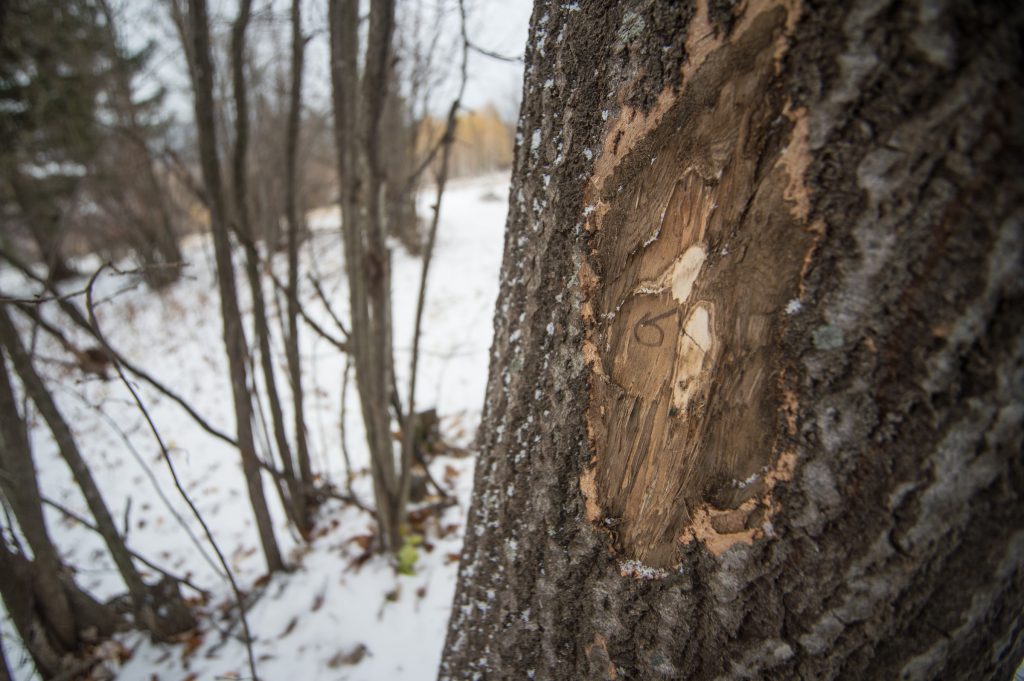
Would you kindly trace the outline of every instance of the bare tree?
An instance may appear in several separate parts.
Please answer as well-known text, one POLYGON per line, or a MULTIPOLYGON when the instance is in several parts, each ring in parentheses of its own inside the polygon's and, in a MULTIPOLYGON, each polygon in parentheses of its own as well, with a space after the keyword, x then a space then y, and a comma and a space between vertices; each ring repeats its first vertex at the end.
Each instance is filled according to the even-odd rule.
POLYGON ((350 302, 352 328, 349 344, 356 374, 356 381, 370 453, 378 520, 383 547, 396 551, 400 545, 400 520, 397 516, 400 493, 390 429, 389 398, 392 369, 389 292, 390 261, 384 241, 380 201, 381 181, 378 126, 386 85, 386 69, 393 18, 393 4, 388 0, 375 0, 371 5, 365 72, 361 90, 358 68, 359 25, 358 4, 355 0, 330 0, 331 61, 338 173, 341 184, 342 231, 350 302))
POLYGON ((254 513, 267 567, 272 572, 285 569, 285 565, 278 547, 265 498, 252 428, 252 407, 246 363, 248 349, 238 304, 223 186, 221 179, 213 96, 213 66, 210 54, 209 24, 205 0, 189 0, 188 24, 189 52, 192 57, 190 70, 194 91, 196 120, 202 170, 208 201, 221 303, 225 349, 230 369, 238 443, 249 496, 254 513))
MULTIPOLYGON (((22 556, 16 547, 0 549, 4 585, 0 590, 8 611, 39 672, 48 676, 67 668, 67 662, 76 658, 95 638, 108 636, 119 623, 119 617, 111 610, 96 602, 76 585, 71 574, 63 565, 47 528, 42 509, 43 504, 32 459, 24 416, 19 412, 5 360, 0 354, 0 490, 32 552, 32 559, 22 556), (92 640, 82 632, 94 631, 92 640)), ((8 540, 0 537, 0 544, 8 540)))
MULTIPOLYGON (((286 352, 291 385, 296 462, 301 482, 310 485, 314 483, 308 446, 303 401, 302 367, 299 350, 299 331, 298 318, 300 314, 299 291, 299 244, 305 232, 300 187, 302 183, 302 170, 299 164, 300 132, 302 119, 302 98, 304 55, 307 38, 302 33, 301 0, 293 0, 291 8, 291 41, 292 49, 289 109, 286 139, 286 213, 288 224, 287 249, 288 262, 287 299, 287 317, 286 352)), ((303 504, 300 512, 307 527, 310 503, 308 497, 302 495, 303 504)))
POLYGON ((459 0, 460 32, 462 43, 459 90, 450 107, 443 135, 438 144, 441 150, 440 166, 435 179, 435 199, 432 218, 424 248, 413 329, 407 398, 407 408, 402 435, 400 491, 400 508, 403 512, 409 500, 415 450, 416 410, 415 396, 418 376, 418 366, 423 314, 425 309, 428 275, 435 247, 440 218, 441 205, 448 177, 449 166, 460 107, 468 79, 468 55, 470 46, 466 28, 466 11, 463 1, 459 0))
POLYGON ((254 336, 258 344, 260 361, 271 417, 274 442, 286 476, 295 482, 288 483, 285 479, 276 481, 283 505, 295 526, 303 533, 308 531, 308 515, 304 509, 304 497, 295 471, 275 375, 270 328, 268 323, 258 248, 250 216, 248 201, 248 174, 247 159, 249 143, 249 114, 245 72, 246 33, 251 17, 251 0, 240 0, 237 18, 232 26, 230 47, 233 93, 235 108, 235 134, 232 161, 233 214, 236 234, 245 251, 245 268, 252 298, 254 336))
MULTIPOLYGON (((337 0, 331 3, 330 21, 336 146, 341 186, 342 227, 353 329, 349 341, 371 457, 382 549, 395 551, 401 546, 415 453, 414 436, 417 420, 414 397, 426 282, 436 235, 456 122, 466 81, 466 56, 470 45, 465 36, 465 14, 460 4, 463 29, 461 83, 441 136, 418 164, 412 162, 413 137, 402 138, 401 131, 409 129, 409 106, 398 91, 397 72, 391 59, 395 3, 377 0, 371 4, 362 78, 358 70, 358 7, 353 3, 337 0), (437 198, 427 238, 416 313, 407 410, 403 410, 395 383, 392 344, 390 253, 384 241, 385 232, 394 234, 399 222, 410 219, 409 206, 419 178, 440 153, 441 157, 437 177, 437 198), (396 463, 391 431, 390 407, 403 433, 396 463)), ((426 82, 414 82, 414 95, 426 82)))
POLYGON ((45 384, 37 372, 4 306, 0 304, 0 341, 21 381, 26 393, 39 410, 75 480, 82 493, 110 554, 129 592, 137 621, 151 631, 155 637, 166 639, 193 626, 195 621, 176 593, 163 597, 147 586, 136 568, 89 467, 68 424, 62 415, 45 384))

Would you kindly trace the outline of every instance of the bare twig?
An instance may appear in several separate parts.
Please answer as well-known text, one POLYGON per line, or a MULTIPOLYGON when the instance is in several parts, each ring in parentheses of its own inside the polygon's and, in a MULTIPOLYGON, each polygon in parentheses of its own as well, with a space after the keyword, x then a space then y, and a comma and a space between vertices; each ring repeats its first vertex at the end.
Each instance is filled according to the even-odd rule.
MULTIPOLYGON (((149 413, 137 392, 125 375, 120 363, 116 359, 113 363, 119 377, 128 390, 146 421, 157 442, 174 484, 182 498, 189 507, 205 534, 222 567, 237 601, 240 612, 240 617, 245 636, 245 644, 253 677, 256 679, 255 660, 252 648, 252 639, 246 616, 242 594, 228 564, 209 527, 181 483, 166 445, 149 413)), ((86 289, 86 303, 89 321, 95 332, 96 337, 105 348, 113 353, 100 328, 94 312, 92 290, 96 280, 104 269, 112 266, 105 264, 96 270, 90 279, 86 289)))
POLYGON ((0 296, 0 304, 5 303, 23 305, 37 305, 48 302, 67 300, 84 295, 85 289, 81 289, 70 292, 61 294, 40 295, 28 298, 24 297, 0 296))
POLYGON ((129 494, 125 507, 123 517, 123 529, 122 533, 124 541, 127 542, 129 536, 130 526, 130 513, 132 505, 132 498, 129 494))
MULTIPOLYGON (((376 512, 371 508, 362 503, 350 489, 348 495, 335 492, 330 486, 324 485, 319 486, 299 480, 296 481, 307 494, 330 498, 350 504, 371 515, 376 516, 376 512)), ((290 480, 289 476, 264 460, 259 459, 259 466, 277 480, 290 480)))
MULTIPOLYGON (((309 317, 303 306, 298 306, 298 313, 309 326, 320 336, 340 351, 346 353, 348 352, 348 343, 342 340, 337 339, 323 329, 316 321, 309 317)), ((285 286, 277 277, 273 272, 268 269, 267 271, 275 286, 283 292, 287 290, 285 286)))
POLYGON ((320 281, 310 273, 307 273, 307 278, 313 286, 317 295, 327 312, 343 335, 347 338, 349 337, 349 332, 332 308, 322 288, 320 281))
MULTIPOLYGON (((45 295, 40 294, 30 298, 18 297, 0 296, 0 304, 38 305, 49 302, 67 301, 85 294, 85 288, 65 293, 55 292, 45 295)), ((120 295, 138 287, 140 281, 117 290, 117 291, 96 302, 98 304, 110 301, 120 295)), ((138 274, 147 269, 155 269, 164 265, 153 265, 132 270, 120 271, 120 275, 138 274)), ((183 263, 174 263, 167 266, 181 267, 183 263)))
MULTIPOLYGON (((422 319, 425 305, 428 274, 436 242, 442 200, 447 180, 451 148, 457 122, 457 116, 468 78, 468 53, 470 46, 467 34, 464 0, 459 0, 460 24, 463 44, 461 66, 461 79, 458 93, 451 105, 443 138, 444 144, 440 167, 436 180, 436 195, 428 238, 423 257, 413 334, 408 393, 408 411, 402 428, 401 475, 400 489, 401 499, 400 508, 404 509, 409 495, 414 446, 415 416, 415 401, 422 319)), ((446 497, 446 492, 434 481, 434 486, 446 497)))
MULTIPOLYGON (((156 390, 176 403, 206 432, 236 448, 239 446, 236 440, 210 424, 180 396, 141 368, 135 365, 117 351, 107 342, 105 348, 112 360, 117 362, 129 372, 152 386, 156 390)), ((58 294, 53 283, 37 275, 23 262, 0 245, 0 256, 25 275, 43 286, 45 290, 58 294)), ((58 304, 63 312, 77 325, 98 340, 95 330, 76 305, 69 300, 57 299, 58 304)), ((55 327, 43 321, 39 315, 30 313, 27 306, 16 305, 17 309, 39 321, 40 326, 52 334, 55 327)), ((60 341, 60 334, 54 335, 60 341)))
POLYGON ((347 402, 347 395, 351 370, 351 357, 346 357, 345 367, 343 377, 341 394, 340 435, 342 453, 345 465, 346 488, 351 496, 355 497, 352 485, 354 474, 351 463, 347 442, 346 428, 347 402))
POLYGON ((514 56, 504 55, 479 46, 474 43, 467 41, 467 48, 488 57, 496 60, 520 64, 524 63, 524 58, 520 56, 514 56))
MULTIPOLYGON (((199 553, 215 573, 224 578, 220 569, 206 552, 201 543, 192 530, 173 506, 164 492, 163 487, 156 478, 154 474, 132 442, 130 437, 118 423, 98 405, 93 404, 77 393, 69 390, 67 393, 73 396, 97 413, 118 435, 150 481, 154 490, 168 511, 189 538, 199 553)), ((127 523, 126 525, 125 538, 127 538, 127 523)))
MULTIPOLYGON (((153 570, 170 580, 185 585, 206 598, 210 592, 196 585, 185 577, 181 577, 169 572, 130 548, 127 548, 129 554, 134 558, 153 570)), ((59 503, 46 497, 42 497, 42 502, 59 512, 66 517, 95 532, 101 532, 98 527, 85 518, 59 503)))

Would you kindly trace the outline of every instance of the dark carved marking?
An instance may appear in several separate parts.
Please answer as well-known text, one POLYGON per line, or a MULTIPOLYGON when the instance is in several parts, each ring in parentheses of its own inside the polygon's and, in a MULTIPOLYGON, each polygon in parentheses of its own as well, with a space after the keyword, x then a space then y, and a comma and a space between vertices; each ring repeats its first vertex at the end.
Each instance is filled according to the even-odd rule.
POLYGON ((654 317, 650 317, 650 313, 646 313, 633 327, 633 333, 634 339, 642 345, 649 347, 658 347, 663 344, 665 336, 665 332, 656 322, 669 317, 678 315, 678 310, 673 310, 661 314, 654 317), (641 328, 649 328, 657 332, 657 339, 653 342, 648 342, 641 338, 640 333, 641 328))

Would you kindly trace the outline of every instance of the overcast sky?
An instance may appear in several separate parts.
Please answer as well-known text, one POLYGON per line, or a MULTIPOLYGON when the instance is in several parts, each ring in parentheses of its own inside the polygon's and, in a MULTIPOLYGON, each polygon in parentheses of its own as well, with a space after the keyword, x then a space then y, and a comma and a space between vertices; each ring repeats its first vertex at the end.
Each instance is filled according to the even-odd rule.
MULTIPOLYGON (((470 5, 469 32, 471 41, 483 48, 502 54, 522 57, 525 47, 532 4, 531 0, 477 0, 470 5)), ((502 110, 505 101, 510 98, 517 101, 521 94, 523 73, 522 64, 513 64, 489 58, 476 52, 470 55, 470 79, 467 89, 467 107, 476 108, 491 100, 502 110)))
MULTIPOLYGON (((156 41, 158 49, 151 66, 151 83, 164 85, 169 91, 167 106, 180 123, 188 124, 192 115, 192 100, 180 46, 169 19, 163 0, 144 2, 120 0, 122 35, 131 45, 137 47, 152 39, 156 41)), ((471 42, 485 49, 505 55, 521 57, 524 51, 532 2, 528 0, 465 0, 468 17, 468 31, 471 42)), ((514 117, 522 85, 522 64, 498 60, 473 52, 469 61, 469 80, 464 100, 465 108, 478 108, 492 102, 504 117, 514 117)), ((304 5, 304 31, 314 34, 307 51, 305 98, 309 107, 325 108, 329 107, 330 85, 328 65, 327 0, 307 0, 304 5)), ((418 29, 422 36, 433 29, 432 18, 439 8, 444 18, 439 46, 440 58, 439 70, 448 74, 448 80, 432 100, 432 110, 440 114, 447 111, 456 85, 459 32, 457 0, 420 0, 424 19, 418 29)), ((263 47, 256 60, 266 63, 290 58, 287 32, 288 0, 255 0, 250 42, 258 41, 263 47), (279 44, 275 45, 270 37, 270 26, 277 26, 279 44)), ((237 9, 237 0, 211 0, 211 23, 215 35, 225 36, 237 9)), ((397 0, 397 11, 407 30, 417 0, 397 0)))

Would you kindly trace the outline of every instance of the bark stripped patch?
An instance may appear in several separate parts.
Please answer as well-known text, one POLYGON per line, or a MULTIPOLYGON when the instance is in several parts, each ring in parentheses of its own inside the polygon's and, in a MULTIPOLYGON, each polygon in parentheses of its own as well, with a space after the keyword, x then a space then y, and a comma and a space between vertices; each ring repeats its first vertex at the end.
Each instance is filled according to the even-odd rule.
POLYGON ((777 417, 794 408, 779 386, 778 348, 787 302, 799 295, 801 271, 814 239, 807 224, 809 200, 802 178, 807 159, 805 112, 791 110, 771 86, 797 11, 774 1, 750 4, 727 43, 715 43, 699 28, 708 21, 706 3, 699 5, 683 85, 677 96, 665 92, 646 117, 627 108, 611 122, 588 189, 587 223, 592 251, 580 278, 586 297, 587 355, 592 374, 588 426, 595 458, 580 480, 588 517, 613 535, 616 550, 627 559, 660 569, 676 563, 681 544, 699 541, 715 554, 763 535, 773 512, 772 487, 792 474, 796 455, 777 451, 777 417))

